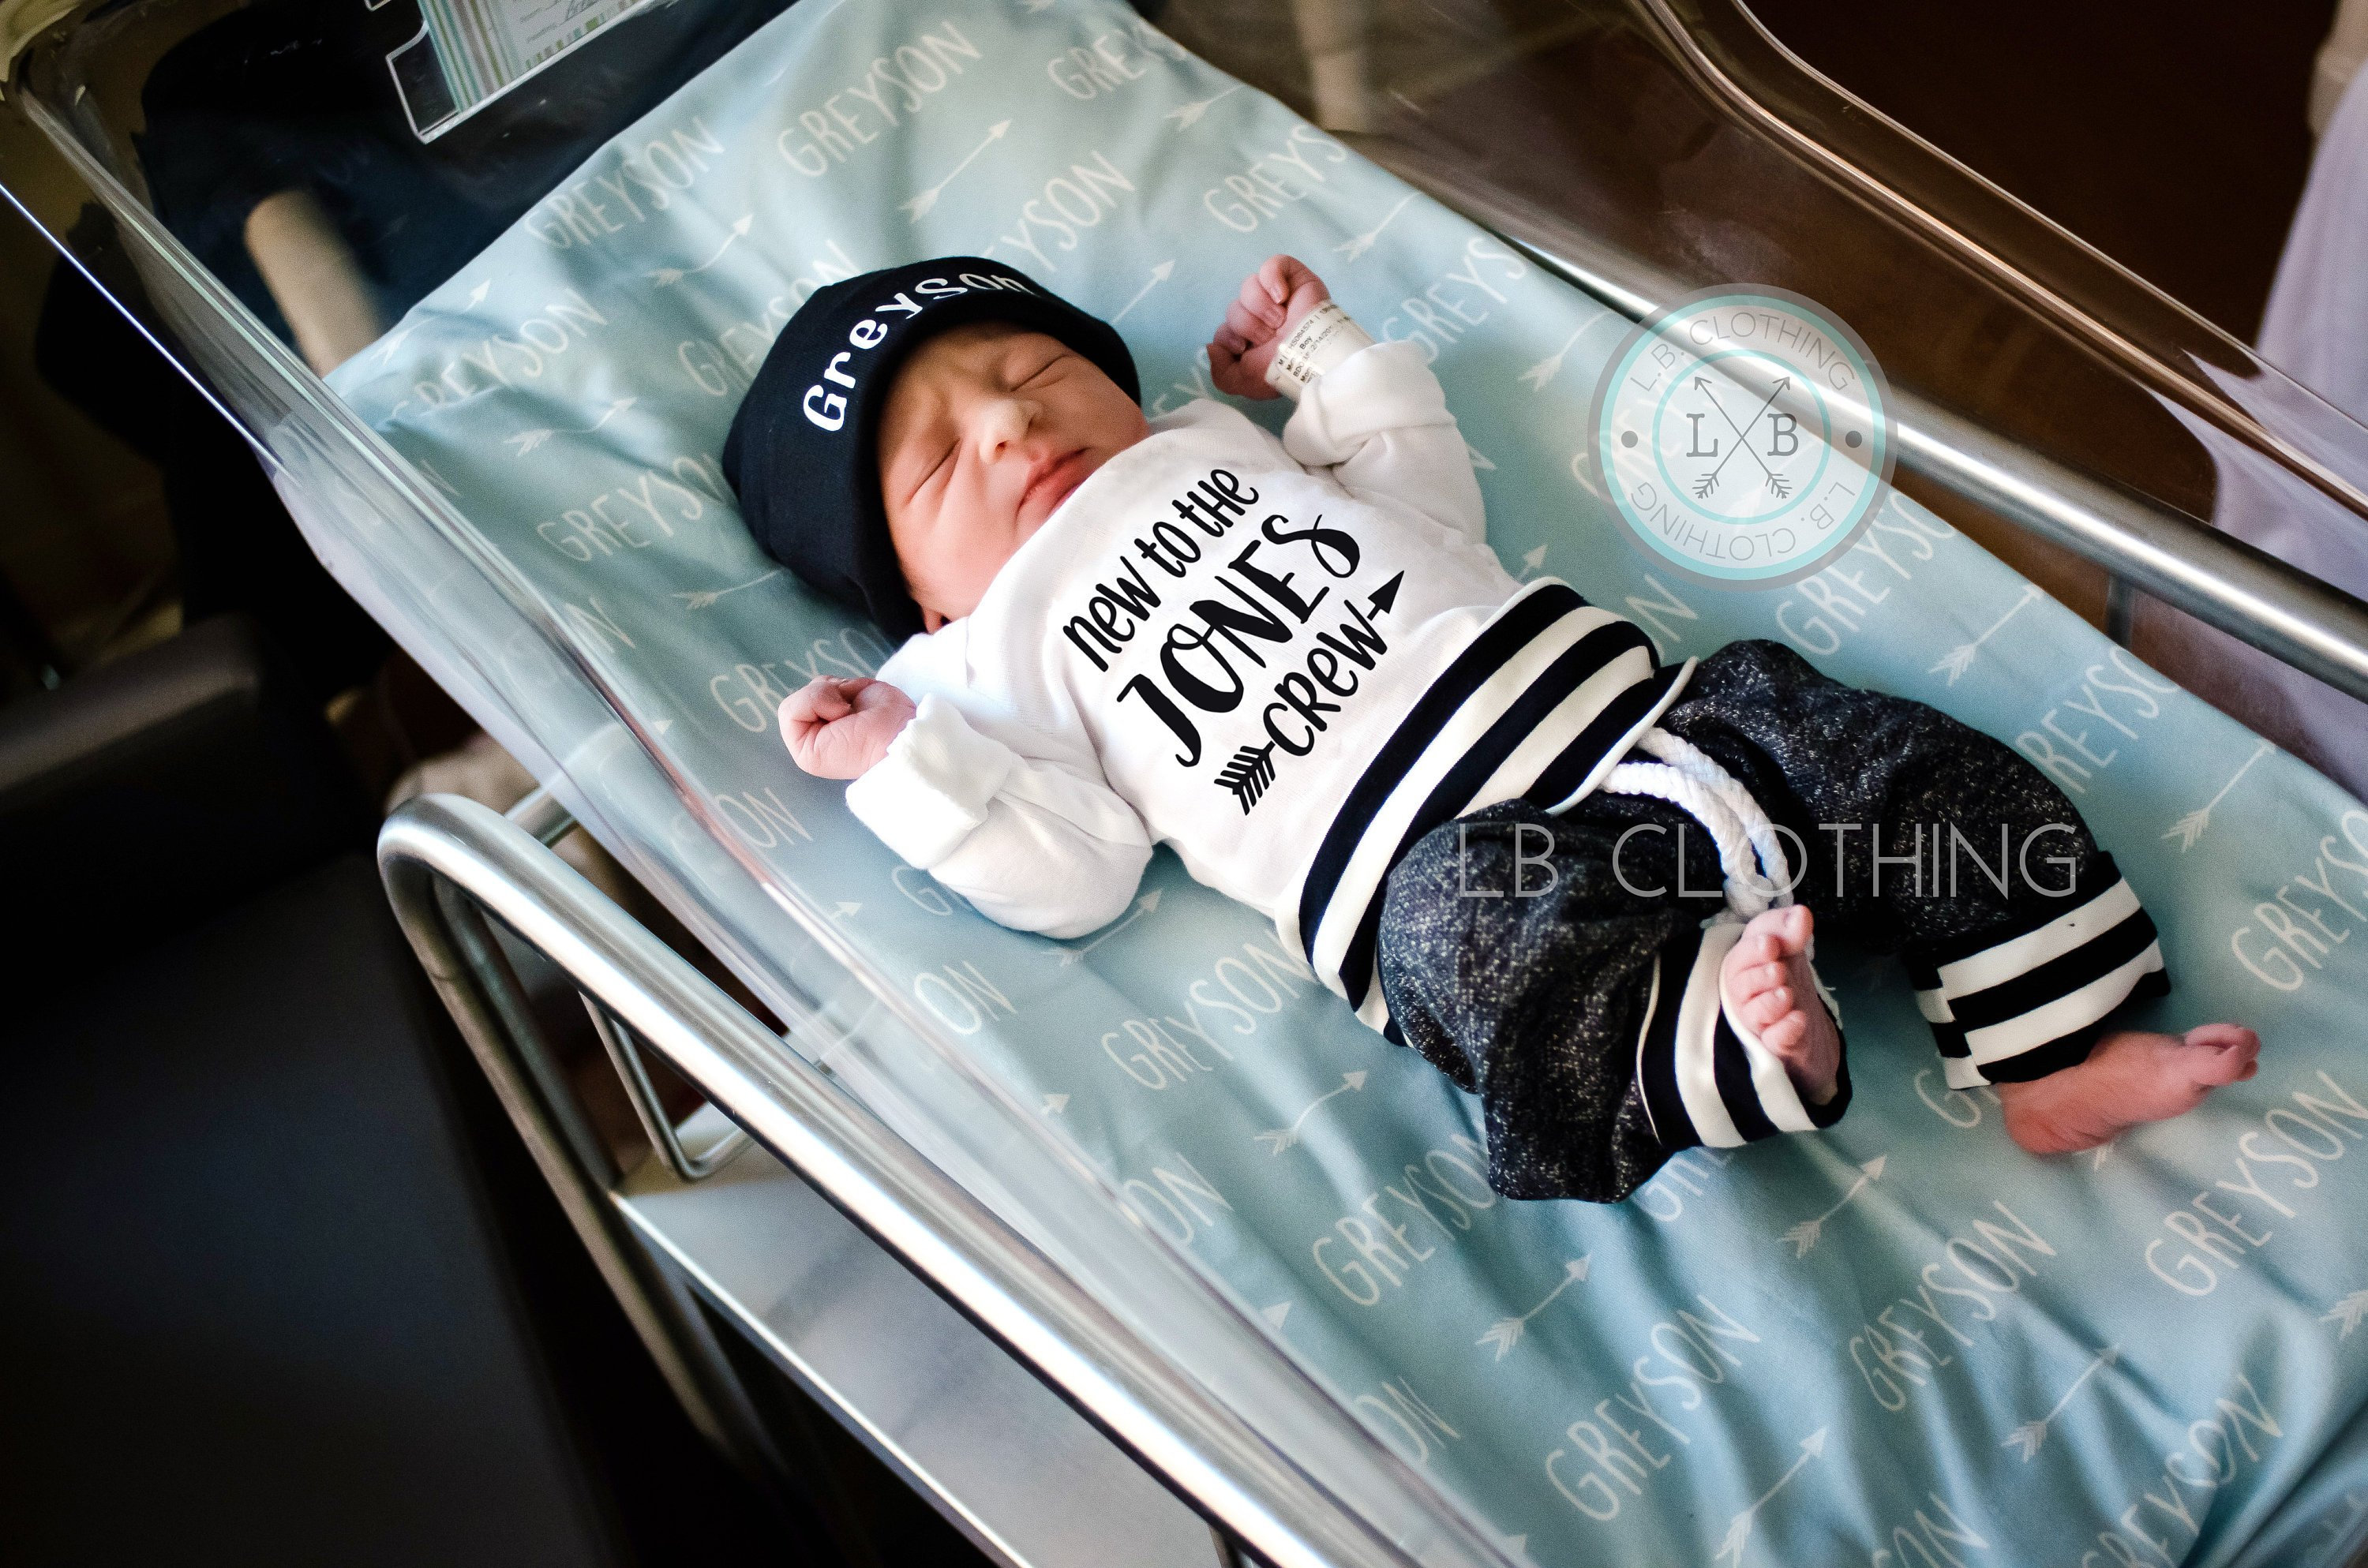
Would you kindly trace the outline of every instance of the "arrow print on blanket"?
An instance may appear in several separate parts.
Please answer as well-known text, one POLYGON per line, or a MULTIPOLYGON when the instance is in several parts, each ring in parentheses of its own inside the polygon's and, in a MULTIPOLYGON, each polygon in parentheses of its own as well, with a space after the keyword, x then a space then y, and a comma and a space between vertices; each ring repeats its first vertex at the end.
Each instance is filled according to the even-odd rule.
POLYGON ((1089 953, 1143 916, 1156 910, 1162 896, 1161 891, 1155 889, 1136 901, 1133 908, 1127 915, 1100 931, 1091 939, 1078 946, 1062 949, 1059 961, 1065 966, 1079 962, 1089 953))
POLYGON ((1524 580, 1542 568, 1548 552, 1548 547, 1541 545, 1523 554, 1521 558, 1523 569, 1519 577, 1524 580))
POLYGON ((1566 355, 1593 323, 1588 323, 1575 330, 1556 352, 1522 371, 1518 379, 1529 384, 1533 392, 1541 391, 1558 375, 1566 355))
POLYGON ((1336 250, 1348 262, 1354 262, 1376 244, 1383 233, 1414 199, 1416 193, 1410 191, 1395 205, 1373 228, 1336 246, 1336 250))
POLYGON ((2181 817, 2160 836, 2166 839, 2177 838, 2182 854, 2193 846, 2208 827, 2212 812, 2226 798, 2259 760, 2272 749, 2271 743, 2263 740, 2204 806, 2181 817))
POLYGON ((1004 137, 1012 122, 1007 119, 990 127, 982 141, 966 154, 945 177, 899 206, 909 214, 910 222, 916 224, 933 208, 946 188, 995 142, 1004 137))
POLYGON ((2061 1415, 2082 1386, 2102 1368, 2115 1364, 2119 1355, 2118 1346, 2108 1346, 2099 1352, 2075 1379, 2047 1413, 2039 1419, 2020 1426, 2003 1439, 2000 1446, 2019 1449, 2021 1459, 2027 1463, 2033 1458, 2044 1442, 2053 1421, 2061 1415))
POLYGON ((1801 1442, 1801 1454, 1784 1472, 1754 1502, 1735 1516, 1713 1559, 1740 1565, 1758 1513, 1793 1479, 1811 1459, 1821 1455, 1828 1429, 1822 1427, 1801 1442))
MULTIPOLYGON (((395 354, 422 324, 421 320, 411 320, 402 324, 400 328, 382 340, 379 347, 379 365, 387 365, 395 354)), ((396 412, 400 412, 402 405, 398 403, 396 412)))
POLYGON ((629 396, 614 401, 602 415, 590 425, 578 427, 546 427, 529 430, 505 438, 518 449, 514 456, 522 458, 539 448, 557 434, 589 434, 598 431, 619 415, 632 408, 637 400, 629 396))
POLYGON ((1176 121, 1179 132, 1198 123, 1214 104, 1235 92, 1241 90, 1242 84, 1236 84, 1207 98, 1187 103, 1167 112, 1167 118, 1176 121))
POLYGON ((1981 647, 1999 631, 2025 608, 2041 597, 2041 591, 2035 585, 2027 585, 2015 603, 1989 627, 1971 641, 1958 645, 1930 668, 1929 673, 1946 674, 1948 685, 1952 687, 1972 665, 1981 647))
POLYGON ((1072 1096, 1065 1093, 1048 1093, 1045 1096, 1041 1108, 1044 1114, 1054 1116, 1064 1115, 1072 1096))
MULTIPOLYGON (((382 366, 390 362, 396 352, 409 337, 424 323, 423 319, 407 322, 380 344, 379 364, 382 366)), ((490 290, 492 281, 490 278, 481 281, 473 287, 460 307, 463 311, 472 310, 482 304, 490 290)))
POLYGON ((1311 1115, 1326 1102, 1342 1094, 1360 1091, 1369 1076, 1366 1071, 1360 1070, 1345 1073, 1340 1085, 1316 1097, 1285 1128, 1269 1130, 1256 1134, 1256 1140, 1268 1143, 1270 1153, 1277 1156, 1299 1143, 1303 1126, 1311 1115))
POLYGON ((664 268, 646 274, 654 287, 662 290, 669 288, 679 282, 683 278, 706 271, 717 265, 737 242, 748 234, 753 224, 753 211, 743 215, 732 224, 730 233, 714 253, 705 261, 686 268, 664 268))
POLYGON ((1803 1257, 1818 1244, 1824 1224, 1853 1201, 1873 1182, 1881 1178, 1888 1155, 1879 1155, 1858 1166, 1859 1174, 1839 1199, 1819 1214, 1796 1225, 1785 1233, 1782 1240, 1794 1245, 1796 1258, 1803 1257))
POLYGON ((697 611, 709 608, 724 597, 756 585, 781 575, 785 569, 777 567, 746 581, 721 589, 680 591, 671 596, 684 602, 689 610, 697 611))
POLYGON ((1149 279, 1109 321, 1111 325, 1122 319, 1156 288, 1172 276, 1176 264, 1174 259, 1161 262, 1152 269, 1149 279))
POLYGON ((1263 1309, 1260 1315, 1271 1329, 1279 1332, 1283 1326, 1292 1308, 1292 1302, 1287 1300, 1263 1309))
POLYGON ((1475 1342, 1478 1346, 1494 1346, 1496 1359, 1500 1361, 1521 1340, 1527 1324, 1552 1304, 1574 1284, 1585 1280, 1588 1273, 1589 1256, 1583 1256, 1566 1263, 1563 1278, 1534 1305, 1522 1314, 1497 1320, 1475 1342))
POLYGON ((2368 1289, 2352 1292, 2342 1299, 2318 1321, 2339 1326, 2338 1340, 2347 1339, 2363 1320, 2368 1320, 2368 1289))

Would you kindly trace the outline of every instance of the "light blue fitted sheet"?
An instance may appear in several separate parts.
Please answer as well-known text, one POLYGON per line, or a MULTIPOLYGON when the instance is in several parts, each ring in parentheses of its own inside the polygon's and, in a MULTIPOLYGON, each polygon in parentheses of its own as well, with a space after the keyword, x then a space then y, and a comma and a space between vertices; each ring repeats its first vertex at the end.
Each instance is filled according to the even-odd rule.
MULTIPOLYGON (((1593 379, 1627 324, 1269 101, 1167 46, 1119 6, 806 0, 613 143, 331 384, 455 501, 493 563, 530 588, 738 859, 862 952, 871 974, 935 1017, 1401 1452, 1534 1562, 2316 1562, 2368 1505, 2368 810, 2133 660, 1920 507, 1896 497, 1848 562, 1788 590, 1721 594, 1656 577, 1626 549, 1579 459, 1593 379), (1205 392, 1200 346, 1244 273, 1278 249, 1305 257, 1379 335, 1425 341, 1479 462, 1494 543, 1514 571, 1553 573, 1638 619, 1673 660, 1742 636, 1783 638, 1835 676, 1931 700, 2048 762, 2153 908, 2179 985, 2163 1021, 2248 1020, 2266 1039, 2260 1079, 2098 1155, 2039 1162, 2009 1145, 1988 1094, 1950 1095, 1896 966, 1828 951, 1852 1046, 1857 1103, 1832 1134, 1679 1159, 1627 1205, 1510 1204, 1482 1185, 1473 1108, 1424 1062, 1366 1031, 1305 976, 1257 916, 1195 885, 1163 854, 1125 922, 1066 945, 995 928, 900 865, 780 751, 772 707, 813 672, 869 670, 886 653, 877 634, 802 591, 752 548, 714 465, 732 412, 780 320, 817 283, 927 255, 985 252, 1119 324, 1156 410, 1205 392)), ((484 639, 456 611, 441 634, 489 669, 541 656, 484 639)), ((688 867, 720 847, 679 811, 646 828, 688 867)), ((758 906, 756 940, 803 941, 788 916, 758 906)), ((553 710, 538 741, 559 756, 570 721, 553 710)))

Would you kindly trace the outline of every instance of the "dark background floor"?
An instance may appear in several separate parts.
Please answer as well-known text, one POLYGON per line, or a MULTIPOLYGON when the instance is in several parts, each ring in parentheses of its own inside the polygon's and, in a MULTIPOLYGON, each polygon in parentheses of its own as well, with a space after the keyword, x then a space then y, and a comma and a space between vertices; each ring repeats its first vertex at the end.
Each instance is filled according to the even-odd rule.
POLYGON ((2334 18, 2330 0, 2234 6, 2210 0, 1993 0, 1984 5, 1888 3, 1884 0, 1752 0, 1751 8, 1780 39, 1828 76, 2246 342, 2253 337, 2315 145, 2304 115, 2312 62, 2334 18))

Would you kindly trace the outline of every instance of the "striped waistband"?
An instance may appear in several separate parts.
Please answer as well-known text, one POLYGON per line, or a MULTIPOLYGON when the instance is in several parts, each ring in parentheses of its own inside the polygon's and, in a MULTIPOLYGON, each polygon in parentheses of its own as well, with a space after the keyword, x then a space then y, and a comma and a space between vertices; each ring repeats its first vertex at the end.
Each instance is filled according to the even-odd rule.
POLYGON ((1560 581, 1542 578, 1504 606, 1424 692, 1351 789, 1308 867, 1290 930, 1316 974, 1378 1029, 1387 1023, 1374 963, 1383 892, 1388 872, 1421 836, 1455 818, 1518 797, 1550 811, 1564 809, 1590 791, 1674 699, 1693 665, 1658 666, 1647 636, 1634 624, 1586 600, 1560 581))

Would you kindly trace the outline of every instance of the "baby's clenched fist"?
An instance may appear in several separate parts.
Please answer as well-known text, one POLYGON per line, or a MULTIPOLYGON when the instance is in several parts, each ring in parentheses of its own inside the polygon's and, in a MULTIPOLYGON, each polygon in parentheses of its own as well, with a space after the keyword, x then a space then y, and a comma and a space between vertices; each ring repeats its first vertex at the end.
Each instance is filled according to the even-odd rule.
POLYGON ((877 679, 819 677, 787 697, 777 712, 785 742, 797 766, 810 775, 837 779, 857 779, 884 757, 892 742, 916 712, 914 701, 898 688, 877 679))
POLYGON ((1268 399, 1280 395, 1264 379, 1279 346, 1303 318, 1330 299, 1328 289, 1314 272, 1294 257, 1279 254, 1270 257, 1246 280, 1208 347, 1212 384, 1229 394, 1253 399, 1268 399))

